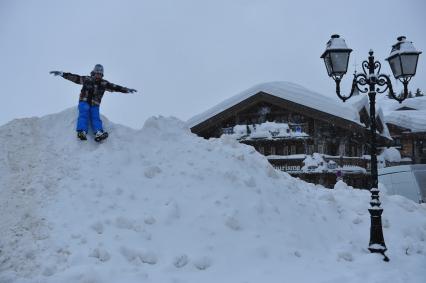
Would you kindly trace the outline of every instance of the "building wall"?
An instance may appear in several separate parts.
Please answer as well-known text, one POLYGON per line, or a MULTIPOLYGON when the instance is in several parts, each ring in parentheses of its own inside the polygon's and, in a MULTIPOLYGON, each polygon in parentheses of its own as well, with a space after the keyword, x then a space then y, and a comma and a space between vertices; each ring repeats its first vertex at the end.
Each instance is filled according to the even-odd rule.
POLYGON ((392 124, 387 124, 391 135, 394 140, 393 146, 400 150, 401 157, 407 157, 411 159, 413 164, 426 164, 426 133, 412 133, 410 129, 403 128, 392 124))
MULTIPOLYGON (((224 134, 233 134, 234 126, 239 125, 246 126, 268 122, 285 123, 293 130, 298 130, 308 135, 303 137, 279 138, 270 137, 266 138, 253 138, 247 130, 245 136, 239 136, 239 141, 252 146, 260 153, 267 156, 275 156, 320 153, 339 159, 338 165, 363 167, 367 173, 352 173, 348 171, 344 178, 346 182, 356 187, 367 188, 370 181, 368 170, 369 161, 360 157, 368 152, 367 142, 369 133, 366 129, 357 124, 331 116, 324 118, 324 114, 318 114, 304 106, 288 108, 283 103, 279 103, 251 100, 248 104, 237 108, 231 108, 197 126, 197 134, 206 138, 219 137, 224 134)), ((306 174, 302 172, 288 172, 307 181, 332 187, 336 181, 336 174, 328 171, 323 173, 319 172, 306 174)), ((285 158, 278 161, 270 159, 271 164, 278 169, 286 171, 285 168, 290 168, 295 161, 299 168, 303 167, 303 157, 299 161, 285 158)))
POLYGON ((318 120, 310 117, 304 113, 298 113, 266 103, 260 103, 238 113, 222 122, 215 130, 212 134, 217 137, 221 135, 237 124, 260 124, 268 121, 273 122, 288 123, 292 129, 298 128, 302 132, 307 133, 309 137, 290 140, 289 139, 265 140, 243 140, 242 142, 252 145, 261 153, 267 155, 273 154, 273 152, 278 155, 303 154, 311 154, 315 152, 331 155, 361 156, 366 153, 364 145, 366 142, 366 137, 343 128, 337 127, 333 124, 318 120))

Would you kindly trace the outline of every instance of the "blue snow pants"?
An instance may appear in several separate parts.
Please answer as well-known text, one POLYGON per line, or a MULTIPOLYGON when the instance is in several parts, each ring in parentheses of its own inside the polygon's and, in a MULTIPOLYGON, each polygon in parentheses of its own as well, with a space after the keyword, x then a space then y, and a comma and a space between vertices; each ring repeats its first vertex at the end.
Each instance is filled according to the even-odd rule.
POLYGON ((100 120, 99 106, 90 106, 87 102, 83 101, 80 101, 78 105, 79 114, 77 122, 77 126, 76 130, 79 131, 85 131, 87 134, 88 130, 89 120, 90 120, 92 128, 95 134, 98 131, 103 131, 103 128, 101 118, 100 120))

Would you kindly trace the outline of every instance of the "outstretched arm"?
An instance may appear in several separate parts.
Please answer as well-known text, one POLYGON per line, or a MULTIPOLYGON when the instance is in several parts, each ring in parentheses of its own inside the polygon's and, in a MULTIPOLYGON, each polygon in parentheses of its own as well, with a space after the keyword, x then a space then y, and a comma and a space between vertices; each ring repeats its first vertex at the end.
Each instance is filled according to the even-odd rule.
POLYGON ((51 71, 50 74, 52 74, 56 76, 60 76, 77 84, 83 84, 84 82, 84 76, 80 76, 76 74, 69 73, 65 73, 60 71, 51 71))
POLYGON ((133 93, 137 91, 134 89, 129 89, 129 88, 114 84, 106 81, 106 85, 105 87, 107 91, 114 92, 131 93, 133 93))

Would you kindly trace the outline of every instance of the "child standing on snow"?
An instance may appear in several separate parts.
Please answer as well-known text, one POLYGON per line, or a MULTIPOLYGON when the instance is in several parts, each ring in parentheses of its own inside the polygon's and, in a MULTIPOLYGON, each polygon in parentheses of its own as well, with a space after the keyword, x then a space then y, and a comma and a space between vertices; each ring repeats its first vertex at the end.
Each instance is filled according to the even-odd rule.
POLYGON ((105 91, 128 93, 133 93, 137 90, 120 86, 109 82, 103 79, 104 70, 102 65, 97 64, 92 71, 90 76, 82 76, 70 73, 66 73, 59 71, 51 71, 50 73, 56 76, 60 76, 75 83, 82 85, 78 106, 79 112, 77 123, 77 137, 83 140, 87 140, 88 124, 90 119, 92 126, 92 128, 95 134, 95 140, 100 141, 108 137, 108 133, 103 131, 102 120, 101 122, 99 111, 100 104, 105 91))

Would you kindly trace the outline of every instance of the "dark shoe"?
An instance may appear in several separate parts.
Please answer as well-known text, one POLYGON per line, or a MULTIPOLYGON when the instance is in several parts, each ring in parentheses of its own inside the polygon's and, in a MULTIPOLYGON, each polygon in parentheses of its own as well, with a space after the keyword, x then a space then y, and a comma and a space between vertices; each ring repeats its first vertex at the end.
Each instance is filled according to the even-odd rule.
POLYGON ((98 131, 95 134, 95 141, 99 142, 107 138, 108 136, 108 132, 98 131))
POLYGON ((81 140, 87 140, 86 132, 84 131, 77 131, 77 137, 81 140))

